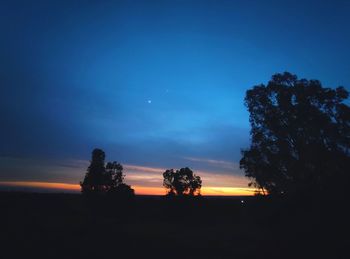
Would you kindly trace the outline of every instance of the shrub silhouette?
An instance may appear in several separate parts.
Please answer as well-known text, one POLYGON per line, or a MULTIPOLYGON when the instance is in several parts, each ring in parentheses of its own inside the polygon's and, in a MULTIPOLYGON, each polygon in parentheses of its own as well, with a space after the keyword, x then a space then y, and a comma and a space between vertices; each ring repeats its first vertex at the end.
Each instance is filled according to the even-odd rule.
POLYGON ((344 102, 348 97, 349 93, 342 87, 334 89, 322 87, 320 81, 300 79, 286 71, 284 74, 275 74, 266 86, 262 84, 254 87, 246 92, 245 103, 250 113, 251 135, 252 142, 250 148, 241 152, 243 156, 240 162, 240 167, 245 170, 245 175, 252 180, 250 184, 262 192, 266 192, 270 194, 289 194, 319 192, 329 190, 334 187, 345 190, 346 185, 349 181, 348 169, 350 164, 350 108, 344 102))
POLYGON ((94 149, 92 153, 92 159, 90 165, 84 178, 83 182, 80 182, 81 188, 82 193, 86 194, 97 193, 105 193, 117 195, 122 196, 134 196, 134 190, 128 185, 122 182, 124 181, 123 168, 121 164, 116 162, 108 162, 105 167, 105 152, 100 149, 94 149))
POLYGON ((200 177, 195 175, 192 170, 187 167, 179 170, 174 171, 174 169, 166 170, 163 174, 164 179, 163 181, 163 185, 168 191, 167 195, 174 195, 181 196, 188 195, 192 196, 196 195, 200 195, 200 190, 202 185, 202 181, 200 177))

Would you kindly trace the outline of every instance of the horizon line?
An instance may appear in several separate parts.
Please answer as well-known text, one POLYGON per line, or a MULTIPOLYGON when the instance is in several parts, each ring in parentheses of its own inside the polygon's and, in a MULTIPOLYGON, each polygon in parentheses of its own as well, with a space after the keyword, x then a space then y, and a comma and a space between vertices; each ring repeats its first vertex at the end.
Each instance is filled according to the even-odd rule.
MULTIPOLYGON (((80 192, 81 188, 79 184, 64 183, 58 182, 27 181, 0 181, 0 187, 27 188, 35 188, 43 190, 50 191, 54 192, 55 190, 63 192, 68 192, 72 193, 80 192)), ((251 188, 233 187, 226 187, 208 186, 201 188, 201 195, 204 196, 254 196, 255 189, 251 188)), ((135 195, 150 195, 157 196, 161 195, 166 196, 166 191, 164 187, 156 187, 140 186, 136 185, 130 187, 135 190, 135 195)))

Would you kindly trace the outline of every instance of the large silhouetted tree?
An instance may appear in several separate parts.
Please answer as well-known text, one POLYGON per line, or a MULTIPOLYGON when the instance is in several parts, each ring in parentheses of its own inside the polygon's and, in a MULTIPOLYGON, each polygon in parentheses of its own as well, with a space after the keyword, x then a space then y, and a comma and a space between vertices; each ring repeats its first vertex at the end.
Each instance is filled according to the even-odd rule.
POLYGON ((195 175, 192 170, 187 167, 175 171, 174 169, 166 170, 163 174, 164 179, 163 181, 163 185, 167 190, 169 195, 176 195, 181 196, 188 195, 192 196, 200 194, 200 190, 202 185, 202 181, 200 177, 195 175))
POLYGON ((105 169, 105 153, 103 150, 99 149, 94 149, 92 153, 92 158, 83 182, 80 183, 82 190, 83 193, 94 192, 106 192, 107 190, 106 180, 107 180, 105 169))
POLYGON ((124 181, 123 168, 121 164, 116 162, 108 162, 105 167, 105 154, 103 150, 99 149, 94 149, 92 153, 92 159, 90 165, 84 178, 83 182, 80 183, 82 192, 85 193, 104 193, 124 195, 128 196, 130 195, 134 195, 134 190, 128 185, 122 182, 124 181))
POLYGON ((242 151, 242 158, 239 165, 245 170, 245 175, 252 180, 250 184, 263 192, 274 194, 290 194, 323 191, 335 186, 340 189, 344 181, 344 187, 349 183, 350 131, 350 108, 344 102, 348 97, 348 93, 342 86, 335 89, 321 87, 320 81, 300 79, 297 76, 287 73, 274 75, 267 85, 259 85, 246 92, 245 103, 250 113, 251 135, 252 142, 250 148, 242 151))

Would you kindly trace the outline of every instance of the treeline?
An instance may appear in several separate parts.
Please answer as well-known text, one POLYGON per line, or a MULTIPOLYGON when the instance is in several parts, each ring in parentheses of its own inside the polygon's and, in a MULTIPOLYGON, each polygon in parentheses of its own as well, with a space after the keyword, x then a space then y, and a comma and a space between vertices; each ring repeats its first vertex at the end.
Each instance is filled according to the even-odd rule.
MULTIPOLYGON (((251 143, 250 148, 242 150, 242 157, 240 161, 240 167, 251 181, 249 185, 255 188, 257 194, 283 196, 307 195, 328 192, 344 195, 350 178, 349 171, 350 165, 350 108, 347 104, 349 93, 344 87, 331 88, 323 87, 320 81, 314 80, 298 79, 296 75, 286 72, 282 74, 274 74, 267 85, 262 84, 255 86, 246 92, 245 104, 250 114, 249 120, 251 125, 251 143)), ((105 166, 105 153, 99 149, 94 149, 92 159, 81 187, 83 193, 104 193, 130 196, 134 195, 134 191, 129 185, 125 184, 122 165, 116 162, 108 162, 105 166)), ((202 184, 201 178, 195 175, 192 170, 186 167, 178 170, 170 169, 163 173, 163 184, 169 196, 192 196, 199 195, 202 184)))
MULTIPOLYGON (((125 175, 123 173, 123 166, 117 161, 105 163, 105 152, 102 150, 97 148, 92 151, 92 158, 84 179, 80 184, 81 186, 82 193, 87 194, 106 194, 111 196, 124 197, 131 197, 135 195, 134 190, 124 182, 125 175)), ((202 185, 202 181, 200 177, 194 174, 192 170, 187 167, 179 170, 170 169, 165 171, 163 174, 164 179, 163 184, 167 191, 167 196, 196 196, 200 195, 200 190, 202 185)))

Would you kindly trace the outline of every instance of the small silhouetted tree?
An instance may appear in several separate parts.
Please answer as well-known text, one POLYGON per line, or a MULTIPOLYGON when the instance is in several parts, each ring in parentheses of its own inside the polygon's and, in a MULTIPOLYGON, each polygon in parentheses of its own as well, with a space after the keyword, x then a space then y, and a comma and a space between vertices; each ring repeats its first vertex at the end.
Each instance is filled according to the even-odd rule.
POLYGON ((106 165, 106 172, 107 178, 109 181, 108 185, 110 186, 110 189, 114 189, 118 188, 119 185, 122 184, 125 176, 123 174, 123 166, 115 161, 113 162, 108 162, 106 165))
POLYGON ((188 195, 192 196, 196 195, 200 195, 200 190, 202 185, 202 181, 200 177, 195 175, 192 170, 187 167, 175 171, 174 169, 166 170, 163 174, 164 179, 163 182, 163 186, 167 189, 168 195, 174 195, 181 196, 188 195))
POLYGON ((123 182, 124 181, 123 168, 121 164, 116 162, 108 162, 105 166, 105 154, 103 150, 99 149, 94 149, 92 153, 92 159, 88 168, 85 176, 83 182, 80 183, 81 187, 82 193, 102 193, 115 194, 127 196, 134 195, 134 190, 128 185, 123 182))
POLYGON ((240 162, 240 167, 245 170, 245 175, 251 179, 250 185, 255 187, 259 190, 271 194, 288 194, 320 192, 336 188, 345 188, 349 181, 350 151, 350 108, 344 102, 348 97, 348 93, 342 86, 335 89, 322 87, 320 81, 300 79, 297 76, 287 73, 274 75, 267 85, 259 85, 246 92, 245 103, 250 113, 251 137, 252 142, 250 148, 241 152, 243 156, 240 162))
POLYGON ((124 180, 125 176, 123 173, 123 166, 115 161, 107 163, 106 168, 106 173, 108 177, 107 177, 109 181, 109 193, 112 194, 120 196, 133 196, 134 194, 134 190, 128 185, 124 183, 124 180))

